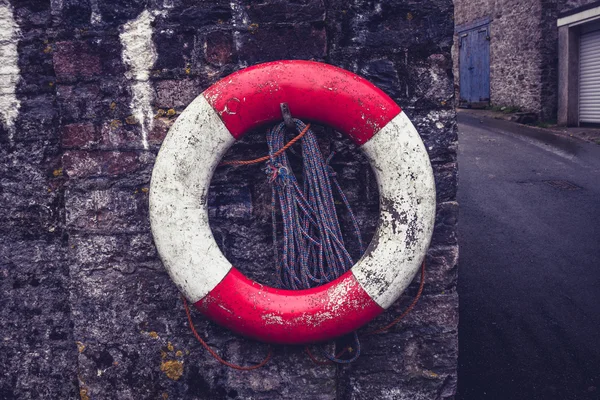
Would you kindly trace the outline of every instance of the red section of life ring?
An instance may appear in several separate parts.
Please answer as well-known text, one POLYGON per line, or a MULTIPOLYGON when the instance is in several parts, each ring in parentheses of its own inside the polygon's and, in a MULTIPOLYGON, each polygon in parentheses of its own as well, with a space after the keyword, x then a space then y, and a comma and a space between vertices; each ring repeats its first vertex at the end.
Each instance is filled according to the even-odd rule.
POLYGON ((309 290, 282 290, 265 286, 248 279, 236 269, 232 268, 225 278, 204 298, 195 304, 198 310, 217 323, 245 336, 272 343, 309 343, 323 341, 357 329, 381 313, 383 309, 372 300, 349 271, 339 278, 327 284, 309 290))
POLYGON ((280 103, 286 102, 295 118, 320 122, 347 134, 359 145, 367 141, 401 111, 400 107, 382 91, 366 80, 345 70, 327 64, 305 61, 282 61, 257 65, 241 70, 217 82, 204 92, 204 96, 219 114, 232 135, 237 139, 252 128, 261 125, 275 122, 281 119, 280 103))

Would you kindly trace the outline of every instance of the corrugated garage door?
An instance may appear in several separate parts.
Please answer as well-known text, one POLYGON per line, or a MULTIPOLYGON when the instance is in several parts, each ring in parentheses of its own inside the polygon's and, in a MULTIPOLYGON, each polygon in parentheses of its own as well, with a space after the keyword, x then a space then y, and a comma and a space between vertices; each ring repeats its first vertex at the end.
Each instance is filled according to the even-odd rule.
POLYGON ((580 123, 600 123, 600 30, 596 30, 592 32, 584 33, 580 36, 580 72, 579 105, 579 117, 580 123))

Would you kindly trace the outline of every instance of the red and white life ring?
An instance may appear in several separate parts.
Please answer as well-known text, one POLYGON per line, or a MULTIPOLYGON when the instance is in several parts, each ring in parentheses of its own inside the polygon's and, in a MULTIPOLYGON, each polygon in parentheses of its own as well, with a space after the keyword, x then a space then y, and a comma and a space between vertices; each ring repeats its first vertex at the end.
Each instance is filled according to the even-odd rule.
POLYGON ((398 105, 377 87, 354 74, 330 65, 307 61, 279 61, 257 65, 241 70, 219 81, 202 93, 184 110, 170 130, 158 154, 152 176, 150 194, 150 216, 153 235, 160 256, 172 279, 181 291, 201 312, 214 321, 238 333, 266 342, 296 344, 323 341, 351 332, 365 324, 391 305, 407 287, 418 270, 431 240, 436 209, 434 179, 428 155, 417 131, 398 105), (271 288, 245 278, 221 253, 209 226, 207 195, 214 170, 229 147, 250 129, 281 120, 281 102, 287 102, 294 117, 325 124, 348 135, 367 155, 378 181, 380 196, 379 226, 363 257, 345 274, 332 282, 313 289, 293 291, 271 288))

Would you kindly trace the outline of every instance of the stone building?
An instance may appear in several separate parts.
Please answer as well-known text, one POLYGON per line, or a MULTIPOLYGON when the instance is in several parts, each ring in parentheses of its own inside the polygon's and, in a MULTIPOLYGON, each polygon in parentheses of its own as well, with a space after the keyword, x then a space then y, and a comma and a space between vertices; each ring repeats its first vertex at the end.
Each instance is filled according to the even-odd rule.
MULTIPOLYGON (((580 124, 578 104, 580 83, 588 86, 582 87, 581 94, 589 96, 590 91, 598 94, 593 101, 598 103, 599 109, 595 110, 595 117, 600 123, 600 86, 589 86, 589 80, 584 79, 579 83, 579 35, 598 29, 594 22, 600 2, 587 0, 533 0, 524 2, 516 0, 455 0, 455 45, 454 52, 455 74, 460 106, 488 106, 510 107, 524 111, 536 113, 541 120, 557 120, 561 124, 576 125, 580 124), (559 68, 559 28, 561 32, 560 47, 561 60, 559 68)), ((585 113, 582 122, 593 122, 594 118, 586 118, 585 113)), ((593 43, 594 48, 600 48, 600 43, 593 43)))
MULTIPOLYGON (((0 399, 332 399, 451 399, 456 389, 458 298, 456 290, 457 269, 456 132, 451 54, 453 30, 452 0, 394 0, 386 2, 326 0, 139 0, 0 0, 0 285, 1 366, 0 399), (389 332, 363 339, 361 356, 353 365, 314 365, 302 348, 275 346, 273 358, 264 368, 249 372, 234 371, 216 362, 192 336, 178 291, 165 272, 154 247, 148 219, 148 187, 155 158, 165 134, 180 112, 209 85, 241 68, 276 59, 313 59, 346 68, 373 82, 400 104, 421 134, 433 165, 437 189, 437 218, 432 245, 428 253, 425 291, 413 313, 389 332)), ((214 175, 209 202, 213 232, 228 259, 250 277, 268 282, 273 266, 270 228, 270 190, 263 172, 258 168, 221 169, 214 175)), ((378 198, 374 176, 362 155, 338 134, 319 128, 323 151, 337 151, 332 163, 367 239, 377 224, 378 198)), ((219 354, 235 363, 250 364, 263 358, 268 346, 238 337, 194 314, 198 331, 219 354)), ((267 153, 264 131, 249 135, 225 156, 234 159, 250 159, 267 153)), ((379 326, 400 313, 410 303, 420 284, 417 277, 400 301, 371 326, 379 326)))

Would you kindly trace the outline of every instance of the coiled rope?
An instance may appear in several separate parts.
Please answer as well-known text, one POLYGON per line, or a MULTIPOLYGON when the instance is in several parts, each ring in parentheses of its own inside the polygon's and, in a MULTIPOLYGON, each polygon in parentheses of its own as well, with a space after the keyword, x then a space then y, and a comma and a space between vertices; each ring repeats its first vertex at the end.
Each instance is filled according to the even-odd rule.
MULTIPOLYGON (((284 146, 286 127, 282 122, 268 131, 267 136, 270 158, 264 170, 272 185, 272 214, 273 236, 278 278, 281 288, 294 290, 311 288, 332 281, 352 267, 353 261, 345 246, 335 207, 332 186, 335 186, 351 218, 362 255, 364 249, 358 224, 346 197, 335 178, 335 173, 329 164, 334 153, 325 161, 321 153, 314 133, 309 128, 302 139, 303 181, 301 186, 292 170, 286 152, 279 152, 284 146), (278 255, 276 208, 278 202, 281 213, 283 225, 283 236, 282 255, 278 255)), ((308 127, 301 121, 295 118, 294 122, 298 131, 302 132, 308 127)))
MULTIPOLYGON (((272 219, 273 239, 278 282, 280 287, 293 290, 310 288, 332 281, 350 269, 354 262, 346 248, 336 212, 332 186, 334 186, 349 214, 360 249, 360 255, 365 251, 358 224, 350 205, 337 180, 335 173, 329 164, 334 152, 325 160, 321 154, 315 134, 310 130, 310 125, 294 118, 295 127, 300 133, 284 146, 286 127, 284 122, 266 132, 270 155, 247 161, 224 161, 218 166, 233 165, 249 165, 266 161, 264 171, 272 185, 272 219), (302 172, 303 180, 299 182, 291 167, 285 151, 300 139, 302 144, 303 168, 302 172), (282 252, 280 257, 278 250, 276 212, 278 202, 283 224, 282 252)), ((334 355, 330 354, 321 347, 321 353, 327 359, 321 362, 311 352, 309 346, 304 347, 306 352, 313 362, 320 364, 338 363, 343 364, 354 362, 360 355, 361 347, 357 332, 353 332, 355 347, 347 346, 340 352, 334 355), (340 358, 347 352, 353 355, 349 358, 340 358)), ((263 361, 255 365, 246 367, 230 363, 221 358, 198 334, 193 323, 187 301, 183 298, 184 307, 192 333, 214 358, 224 365, 239 370, 252 370, 262 367, 270 360, 272 353, 271 349, 263 361)), ((386 331, 403 319, 415 306, 423 291, 425 274, 425 263, 422 264, 420 286, 416 296, 406 311, 386 326, 367 333, 368 336, 386 331)))

